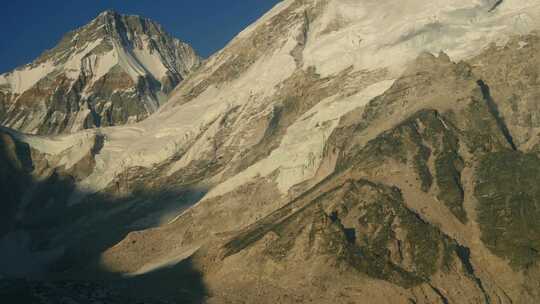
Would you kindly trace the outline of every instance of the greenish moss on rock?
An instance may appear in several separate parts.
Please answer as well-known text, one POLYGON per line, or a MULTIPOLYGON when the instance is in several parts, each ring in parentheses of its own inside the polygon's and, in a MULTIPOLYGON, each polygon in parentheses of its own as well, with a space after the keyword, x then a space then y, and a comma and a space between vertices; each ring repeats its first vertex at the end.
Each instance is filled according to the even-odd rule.
POLYGON ((475 196, 478 200, 478 220, 482 234, 482 239, 489 249, 499 256, 508 260, 514 269, 525 269, 537 263, 540 256, 540 183, 540 160, 536 155, 508 150, 487 155, 482 159, 476 173, 476 182, 474 192, 475 196))
POLYGON ((445 152, 438 155, 435 161, 435 167, 437 183, 439 190, 438 199, 442 201, 461 222, 467 222, 467 215, 463 207, 464 197, 464 191, 461 184, 461 170, 463 169, 464 165, 463 159, 455 152, 445 152))

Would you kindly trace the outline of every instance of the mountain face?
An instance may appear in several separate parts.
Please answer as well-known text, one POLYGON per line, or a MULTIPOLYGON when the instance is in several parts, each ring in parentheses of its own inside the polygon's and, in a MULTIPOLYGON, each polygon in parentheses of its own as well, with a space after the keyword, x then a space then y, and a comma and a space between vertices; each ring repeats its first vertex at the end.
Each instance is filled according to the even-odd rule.
POLYGON ((166 101, 167 94, 195 68, 199 65, 200 59, 191 47, 166 33, 162 27, 153 21, 136 16, 124 16, 111 11, 105 11, 90 23, 65 35, 56 47, 45 52, 32 63, 16 69, 0 76, 0 124, 28 133, 41 134, 54 134, 77 131, 88 128, 118 125, 142 120, 155 111, 166 101))
POLYGON ((396 1, 284 0, 203 64, 172 91, 168 102, 150 117, 136 124, 87 130, 56 136, 33 136, 6 128, 0 129, 1 194, 5 220, 0 228, 0 272, 7 296, 21 295, 17 290, 31 290, 54 304, 56 295, 71 297, 77 304, 91 301, 66 290, 82 281, 105 285, 122 296, 111 295, 110 303, 129 298, 191 303, 535 303, 540 300, 539 212, 540 144, 538 113, 540 46, 540 9, 535 1, 413 0, 404 5, 396 1), (24 275, 27 281, 11 280, 24 275))

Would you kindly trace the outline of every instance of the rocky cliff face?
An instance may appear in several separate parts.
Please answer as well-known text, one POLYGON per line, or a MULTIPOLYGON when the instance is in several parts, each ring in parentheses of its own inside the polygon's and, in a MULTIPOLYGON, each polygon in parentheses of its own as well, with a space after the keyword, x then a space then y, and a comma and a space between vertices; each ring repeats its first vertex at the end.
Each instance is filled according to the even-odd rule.
POLYGON ((191 47, 166 33, 162 27, 153 21, 136 16, 124 16, 111 11, 105 11, 90 23, 65 35, 56 47, 45 52, 32 63, 0 76, 0 124, 28 133, 45 134, 53 134, 76 131, 88 128, 118 125, 142 120, 155 111, 166 101, 167 94, 195 68, 199 65, 200 59, 191 47))
POLYGON ((537 289, 540 279, 538 235, 538 129, 535 123, 536 63, 540 57, 538 6, 532 1, 410 1, 410 5, 396 7, 396 1, 284 0, 191 74, 159 111, 141 123, 52 137, 38 137, 5 130, 12 140, 28 146, 34 166, 29 182, 42 191, 27 191, 30 205, 18 204, 22 216, 7 229, 4 245, 26 236, 28 246, 17 246, 26 256, 40 256, 47 278, 61 280, 105 280, 126 296, 198 303, 462 303, 534 303, 540 299, 537 289), (63 248, 56 256, 50 250, 63 248), (40 207, 40 214, 30 213, 40 207))

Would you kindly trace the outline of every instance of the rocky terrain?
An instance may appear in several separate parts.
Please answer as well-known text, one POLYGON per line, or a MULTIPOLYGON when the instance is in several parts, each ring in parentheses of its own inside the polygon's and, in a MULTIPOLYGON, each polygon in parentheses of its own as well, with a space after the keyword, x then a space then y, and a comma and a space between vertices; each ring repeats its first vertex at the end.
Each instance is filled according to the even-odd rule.
POLYGON ((166 101, 168 93, 194 70, 200 63, 200 58, 189 45, 171 36, 156 22, 137 16, 121 15, 112 11, 106 11, 88 24, 65 35, 54 49, 45 51, 41 56, 31 63, 4 74, 0 75, 0 124, 26 133, 41 134, 53 134, 73 132, 88 128, 118 125, 142 120, 155 111, 166 101))
MULTIPOLYGON (((540 178, 539 131, 537 106, 540 53, 540 7, 535 1, 434 1, 412 0, 406 6, 392 1, 316 0, 284 0, 203 64, 172 91, 169 101, 154 114, 139 123, 52 136, 34 136, 3 128, 0 133, 2 167, 0 195, 5 199, 0 244, 0 274, 4 275, 2 296, 16 297, 29 288, 44 302, 69 293, 69 286, 82 286, 80 294, 105 288, 101 302, 159 301, 177 303, 534 303, 540 300, 539 188, 536 181, 540 178)), ((89 303, 88 298, 73 298, 74 303, 89 303)))

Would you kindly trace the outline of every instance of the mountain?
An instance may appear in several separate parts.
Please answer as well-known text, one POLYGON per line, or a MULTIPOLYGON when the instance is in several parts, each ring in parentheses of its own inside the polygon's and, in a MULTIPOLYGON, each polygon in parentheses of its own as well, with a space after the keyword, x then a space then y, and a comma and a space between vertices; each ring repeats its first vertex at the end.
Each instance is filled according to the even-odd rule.
POLYGON ((112 11, 105 11, 90 23, 65 35, 56 47, 45 52, 31 63, 4 74, 0 75, 0 124, 28 133, 39 134, 54 134, 79 131, 87 128, 120 125, 141 120, 157 110, 167 99, 167 94, 200 64, 200 58, 189 45, 171 36, 156 22, 137 16, 121 15, 112 11))
POLYGON ((1 207, 10 212, 0 231, 0 273, 9 277, 26 276, 28 280, 46 279, 56 284, 85 281, 103 283, 127 297, 186 303, 537 303, 540 299, 539 190, 540 166, 538 113, 540 46, 540 8, 535 1, 413 0, 407 2, 335 0, 287 0, 281 2, 204 63, 171 92, 169 101, 149 118, 136 124, 87 130, 66 135, 43 137, 2 129, 2 156, 11 183, 0 189, 0 195, 10 200, 1 207))

